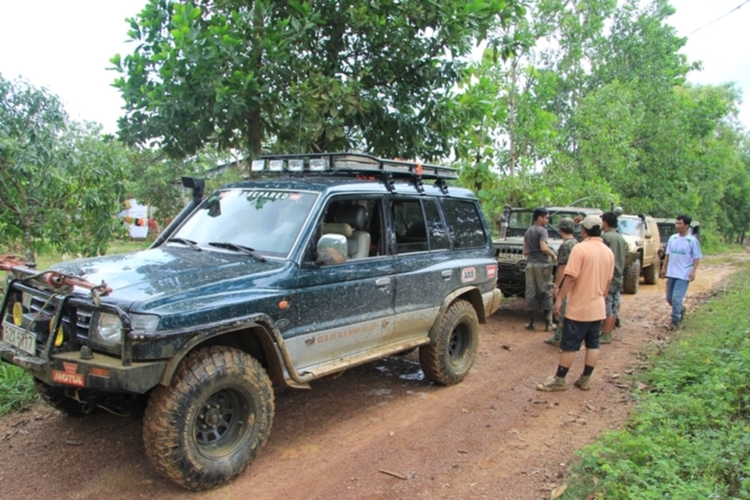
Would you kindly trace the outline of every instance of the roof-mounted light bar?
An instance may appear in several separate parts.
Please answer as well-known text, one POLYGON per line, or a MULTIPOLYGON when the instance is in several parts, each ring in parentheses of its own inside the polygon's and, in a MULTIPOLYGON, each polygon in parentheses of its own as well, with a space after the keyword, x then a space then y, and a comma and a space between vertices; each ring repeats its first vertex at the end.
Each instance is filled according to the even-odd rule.
POLYGON ((367 175, 384 174, 392 178, 409 178, 445 180, 458 179, 456 168, 397 159, 397 160, 383 159, 361 153, 321 153, 313 154, 263 155, 258 159, 252 161, 251 172, 280 172, 321 174, 350 173, 367 175))

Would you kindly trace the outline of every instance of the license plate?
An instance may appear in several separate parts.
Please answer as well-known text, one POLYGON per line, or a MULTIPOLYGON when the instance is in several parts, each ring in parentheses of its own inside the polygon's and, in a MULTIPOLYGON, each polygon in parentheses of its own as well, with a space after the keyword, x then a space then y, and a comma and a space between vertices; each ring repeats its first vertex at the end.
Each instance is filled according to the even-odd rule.
POLYGON ((36 338, 35 334, 6 321, 7 322, 3 322, 3 339, 23 351, 34 356, 36 353, 36 338))

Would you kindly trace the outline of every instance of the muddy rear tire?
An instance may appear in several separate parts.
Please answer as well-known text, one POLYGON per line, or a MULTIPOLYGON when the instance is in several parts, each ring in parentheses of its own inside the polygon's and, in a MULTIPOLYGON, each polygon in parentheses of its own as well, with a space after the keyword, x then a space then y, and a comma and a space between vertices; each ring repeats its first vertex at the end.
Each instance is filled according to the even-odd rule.
POLYGON ((180 363, 169 387, 160 386, 153 390, 144 418, 143 439, 147 455, 157 469, 182 487, 193 490, 209 489, 229 481, 244 471, 265 443, 270 432, 274 411, 273 391, 269 378, 260 363, 244 352, 223 346, 214 346, 193 351, 180 363))
POLYGON ((442 385, 453 385, 462 381, 470 370, 473 364, 478 350, 479 332, 478 320, 476 312, 471 304, 464 300, 458 300, 447 308, 439 324, 435 327, 437 331, 431 332, 432 340, 430 344, 420 347, 419 354, 421 367, 427 379, 442 385))
POLYGON ((637 294, 640 277, 641 267, 640 259, 636 259, 630 266, 624 270, 623 283, 623 292, 627 294, 637 294))
POLYGON ((644 280, 645 284, 653 285, 658 283, 659 276, 660 270, 660 260, 658 254, 651 266, 644 271, 644 280))

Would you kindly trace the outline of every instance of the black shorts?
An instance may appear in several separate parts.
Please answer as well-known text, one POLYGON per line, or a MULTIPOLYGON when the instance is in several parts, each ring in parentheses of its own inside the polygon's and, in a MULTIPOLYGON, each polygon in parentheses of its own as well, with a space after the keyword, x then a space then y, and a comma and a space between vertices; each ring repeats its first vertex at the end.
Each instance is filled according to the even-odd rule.
POLYGON ((583 322, 565 318, 564 323, 560 347, 561 351, 579 351, 581 344, 585 341, 586 349, 596 349, 600 348, 599 339, 602 321, 583 322))

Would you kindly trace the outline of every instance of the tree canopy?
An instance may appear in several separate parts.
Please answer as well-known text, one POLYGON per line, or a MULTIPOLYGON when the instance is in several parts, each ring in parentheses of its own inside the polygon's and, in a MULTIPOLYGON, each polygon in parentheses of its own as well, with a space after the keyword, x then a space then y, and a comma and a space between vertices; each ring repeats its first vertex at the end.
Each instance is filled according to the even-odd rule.
POLYGON ((329 151, 355 148, 386 156, 437 158, 449 154, 448 141, 453 124, 445 109, 449 104, 448 91, 459 79, 464 57, 494 24, 507 24, 524 10, 519 0, 442 0, 427 2, 420 0, 385 0, 364 3, 356 0, 290 1, 259 0, 253 1, 191 2, 168 0, 151 0, 141 13, 130 20, 129 37, 137 44, 132 54, 111 59, 120 76, 115 83, 126 102, 126 115, 120 120, 121 138, 130 143, 157 142, 167 153, 178 158, 193 154, 207 144, 223 150, 233 148, 256 154, 269 145, 276 151, 329 151))
POLYGON ((463 81, 464 92, 457 97, 458 106, 467 111, 457 125, 456 155, 465 184, 477 190, 489 213, 497 214, 505 203, 524 206, 563 205, 582 199, 592 206, 609 209, 612 204, 622 205, 627 213, 647 213, 659 217, 672 217, 685 212, 728 235, 746 232, 748 225, 741 216, 721 213, 731 205, 737 209, 747 190, 747 134, 737 122, 737 106, 742 96, 732 84, 717 86, 688 85, 687 74, 700 68, 699 62, 689 63, 680 50, 685 42, 668 23, 674 9, 664 0, 614 2, 609 0, 580 0, 573 2, 533 2, 525 19, 511 29, 523 48, 510 61, 499 61, 488 54, 474 65, 463 81))
POLYGON ((211 185, 240 178, 245 172, 215 168, 228 156, 241 160, 262 152, 315 152, 359 149, 382 157, 402 157, 455 163, 460 169, 460 182, 476 192, 491 218, 507 203, 519 206, 582 204, 605 209, 621 204, 627 212, 669 217, 686 212, 702 222, 706 235, 716 230, 730 240, 741 239, 750 224, 750 138, 736 117, 742 95, 733 83, 714 86, 687 84, 688 74, 701 68, 680 52, 685 42, 668 23, 674 10, 667 0, 575 0, 570 2, 509 0, 420 0, 220 1, 152 0, 129 22, 133 53, 112 58, 125 107, 118 135, 133 148, 103 137, 95 126, 70 122, 56 97, 24 82, 0 81, 0 233, 11 241, 22 241, 28 255, 44 244, 87 254, 100 253, 119 226, 113 215, 124 197, 133 196, 155 208, 162 223, 173 217, 184 203, 178 181, 181 175, 209 176, 211 185), (478 61, 469 56, 482 39, 486 48, 478 61))
POLYGON ((57 97, 22 80, 10 81, 0 77, 0 213, 2 217, 0 232, 5 240, 21 241, 26 259, 34 261, 36 251, 45 246, 53 246, 62 251, 91 255, 103 252, 120 225, 113 216, 118 212, 125 189, 125 149, 117 144, 102 138, 96 126, 71 122, 57 97))

